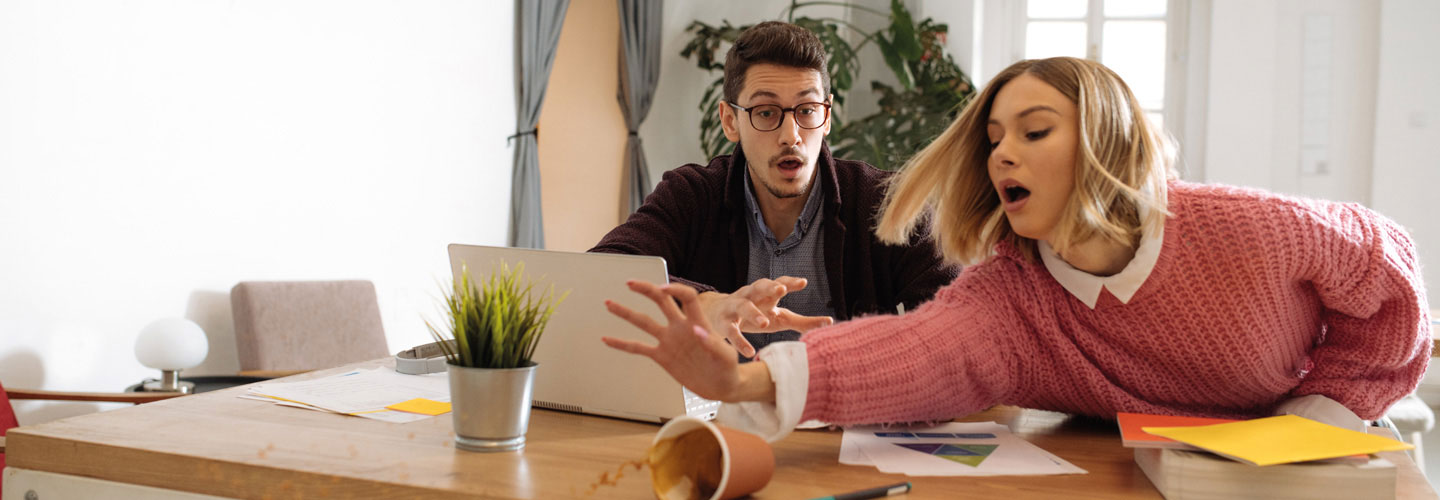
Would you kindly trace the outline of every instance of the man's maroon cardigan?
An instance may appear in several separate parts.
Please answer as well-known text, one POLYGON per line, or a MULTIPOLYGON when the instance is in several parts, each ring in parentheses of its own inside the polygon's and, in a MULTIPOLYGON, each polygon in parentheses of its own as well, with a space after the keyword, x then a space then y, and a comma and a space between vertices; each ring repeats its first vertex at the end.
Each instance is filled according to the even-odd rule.
MULTIPOLYGON (((747 284, 749 233, 746 218, 751 216, 745 203, 745 182, 749 182, 744 156, 737 145, 735 154, 717 156, 706 167, 691 163, 664 173, 661 183, 628 220, 608 233, 590 252, 659 256, 665 258, 671 281, 685 283, 699 290, 729 293, 747 284)), ((959 269, 945 265, 923 227, 906 247, 882 244, 872 232, 890 172, 882 171, 862 162, 833 159, 827 145, 822 147, 815 164, 819 177, 815 185, 824 191, 823 219, 824 253, 832 307, 838 321, 870 313, 893 313, 901 302, 907 311, 930 299, 937 289, 953 280, 959 269)))

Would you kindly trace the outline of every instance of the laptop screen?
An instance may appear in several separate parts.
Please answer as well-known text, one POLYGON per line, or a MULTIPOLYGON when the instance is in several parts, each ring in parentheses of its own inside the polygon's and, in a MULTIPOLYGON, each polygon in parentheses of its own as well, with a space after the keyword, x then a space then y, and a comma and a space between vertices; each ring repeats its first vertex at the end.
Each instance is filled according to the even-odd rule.
POLYGON ((629 290, 625 281, 635 279, 664 284, 668 279, 665 260, 659 257, 553 251, 454 244, 448 246, 452 272, 457 279, 465 267, 477 283, 504 263, 513 269, 522 265, 524 276, 540 294, 553 285, 556 297, 569 293, 555 310, 537 346, 533 360, 538 363, 533 396, 534 406, 647 421, 659 422, 685 414, 711 419, 719 404, 698 398, 681 387, 670 375, 650 360, 609 348, 599 340, 604 336, 654 343, 653 337, 608 312, 603 303, 607 299, 656 318, 663 318, 657 306, 647 298, 629 290))

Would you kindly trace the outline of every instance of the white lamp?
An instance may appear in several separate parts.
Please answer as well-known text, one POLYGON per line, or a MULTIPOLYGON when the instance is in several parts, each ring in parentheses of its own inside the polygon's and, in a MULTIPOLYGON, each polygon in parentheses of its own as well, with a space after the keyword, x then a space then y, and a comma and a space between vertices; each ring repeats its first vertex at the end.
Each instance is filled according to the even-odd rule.
POLYGON ((143 386, 142 391, 180 392, 188 393, 193 391, 193 384, 188 382, 179 382, 178 371, 196 366, 202 362, 208 353, 208 341, 203 330, 195 322, 182 318, 164 318, 146 325, 141 331, 135 343, 135 355, 142 365, 163 371, 161 380, 146 382, 143 386))

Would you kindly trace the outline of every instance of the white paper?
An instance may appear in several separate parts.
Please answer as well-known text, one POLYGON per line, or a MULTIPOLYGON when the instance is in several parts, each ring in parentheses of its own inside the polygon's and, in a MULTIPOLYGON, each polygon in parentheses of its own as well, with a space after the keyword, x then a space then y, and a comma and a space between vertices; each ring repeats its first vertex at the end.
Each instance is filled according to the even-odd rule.
POLYGON ((262 401, 273 403, 278 406, 284 406, 310 410, 334 413, 324 409, 301 403, 276 399, 258 395, 246 394, 237 397, 242 399, 246 399, 262 401))
POLYGON ((393 423, 407 423, 432 418, 432 415, 428 415, 387 409, 382 411, 352 414, 350 415, 393 423))
POLYGON ((297 382, 264 383, 252 386, 242 398, 268 400, 283 405, 344 414, 397 423, 404 423, 428 418, 432 416, 385 409, 390 405, 418 398, 449 402, 448 375, 444 373, 417 375, 400 374, 389 368, 356 370, 333 376, 297 382))
POLYGON ((993 422, 952 423, 931 427, 866 427, 847 429, 842 437, 840 463, 852 465, 871 465, 883 472, 905 474, 911 476, 973 476, 1082 474, 1086 471, 1012 434, 1007 427, 993 422), (948 459, 942 455, 956 456, 961 462, 948 459), (910 445, 920 449, 908 448, 900 445, 910 445))
POLYGON ((845 429, 842 438, 841 447, 839 455, 839 463, 848 465, 873 466, 875 464, 863 453, 855 439, 855 434, 861 432, 878 430, 878 427, 859 427, 851 429, 845 429))

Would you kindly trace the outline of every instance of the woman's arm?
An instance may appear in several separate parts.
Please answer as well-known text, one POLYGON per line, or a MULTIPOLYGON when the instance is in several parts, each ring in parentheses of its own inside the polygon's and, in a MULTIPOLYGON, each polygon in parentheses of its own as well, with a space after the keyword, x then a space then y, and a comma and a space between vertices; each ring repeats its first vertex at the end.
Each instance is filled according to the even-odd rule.
POLYGON ((1309 235, 1309 241, 1301 241, 1292 248, 1302 249, 1300 275, 1312 283, 1324 307, 1325 338, 1312 352, 1313 367, 1293 392, 1293 396, 1319 394, 1334 399, 1366 419, 1378 419, 1389 406, 1415 388, 1429 361, 1430 337, 1427 304, 1413 241, 1402 227, 1374 212, 1354 204, 1329 203, 1312 205, 1300 220, 1307 227, 1291 232, 1309 235))
POLYGON ((764 402, 774 402, 776 397, 776 388, 771 376, 768 364, 762 361, 743 364, 738 367, 741 381, 734 394, 727 398, 720 401, 737 402, 747 401, 764 402))
POLYGON ((1015 345, 1027 326, 1007 304, 1006 294, 973 271, 938 292, 933 300, 904 315, 876 315, 841 323, 814 331, 801 339, 807 346, 808 384, 807 395, 800 421, 815 419, 839 425, 947 420, 979 411, 1012 397, 1021 385, 1020 374, 1022 367, 1015 345))
MULTIPOLYGON (((996 403, 1016 388, 1019 368, 1007 336, 1022 325, 984 278, 965 283, 964 277, 919 309, 901 316, 872 316, 817 330, 803 336, 806 380, 804 385, 803 414, 797 421, 816 419, 841 425, 942 420, 975 412, 996 403)), ((708 329, 693 288, 674 284, 662 286, 632 280, 629 288, 654 300, 665 316, 666 324, 609 301, 609 310, 657 339, 656 345, 603 337, 610 347, 651 358, 683 385, 702 397, 730 402, 776 402, 777 387, 767 363, 739 364, 731 347, 708 329)))

